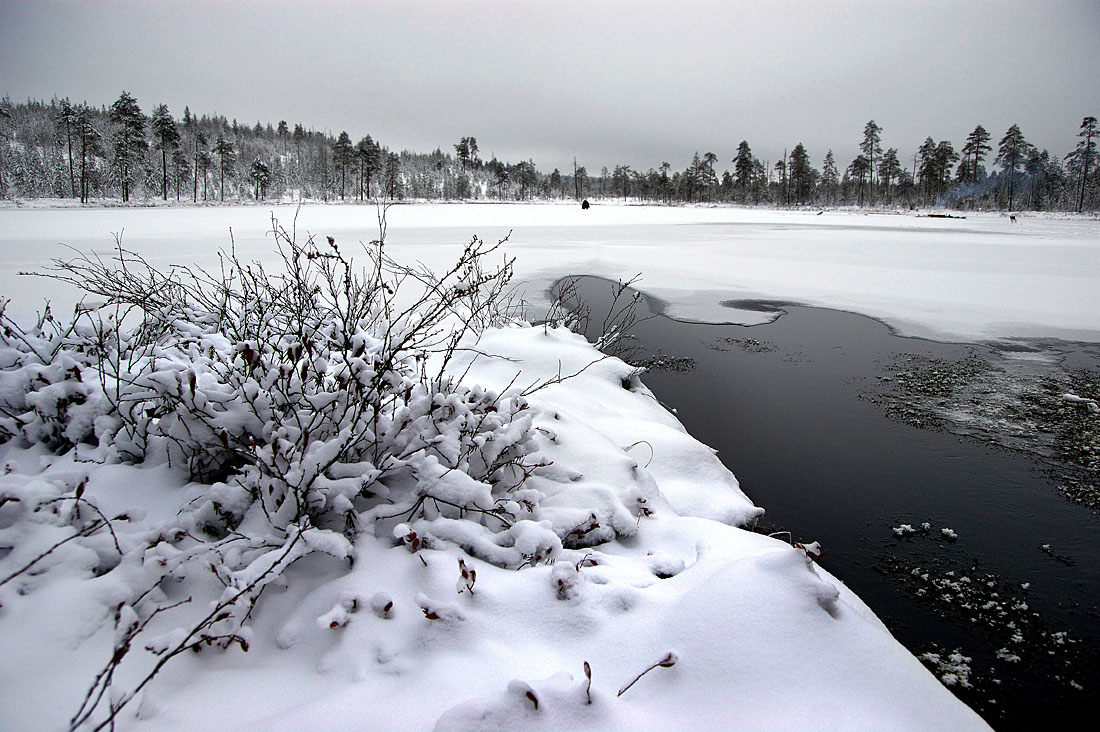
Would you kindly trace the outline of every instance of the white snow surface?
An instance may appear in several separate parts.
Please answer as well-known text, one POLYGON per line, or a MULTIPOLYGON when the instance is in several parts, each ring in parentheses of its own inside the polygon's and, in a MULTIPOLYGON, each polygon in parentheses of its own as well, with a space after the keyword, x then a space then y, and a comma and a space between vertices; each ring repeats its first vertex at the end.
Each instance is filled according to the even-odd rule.
MULTIPOLYGON (((520 326, 488 331, 471 354, 450 366, 468 382, 514 390, 561 375, 574 375, 529 395, 542 467, 526 486, 540 494, 538 521, 560 532, 595 516, 611 540, 588 549, 568 550, 516 571, 465 554, 461 526, 414 552, 393 535, 361 534, 353 546, 354 562, 312 553, 287 570, 285 586, 269 588, 255 609, 249 650, 210 651, 173 660, 119 719, 119 730, 596 730, 743 729, 900 730, 989 729, 891 636, 864 603, 799 549, 742 528, 760 514, 710 449, 693 439, 621 360, 604 358, 581 338, 562 329, 520 326), (671 652, 676 664, 651 669, 620 697, 616 693, 671 652), (462 579, 459 559, 477 580, 462 579)), ((881 317, 905 332, 964 338, 1030 336, 1100 337, 1100 226, 1095 220, 985 216, 948 220, 881 214, 790 212, 751 209, 479 204, 395 206, 387 214, 390 255, 437 269, 452 262, 468 237, 504 238, 537 318, 549 285, 562 275, 643 276, 642 289, 666 300, 673 315, 692 319, 757 322, 761 314, 719 307, 721 300, 756 298, 823 304, 881 317)), ((75 302, 76 293, 57 281, 16 276, 79 250, 111 255, 112 232, 123 232, 124 245, 160 267, 178 263, 216 268, 218 249, 233 245, 243 258, 273 262, 270 217, 348 246, 378 237, 377 211, 369 206, 0 209, 0 295, 13 298, 8 312, 26 318, 49 297, 59 309, 75 302)), ((113 608, 130 592, 118 572, 97 572, 112 551, 108 537, 94 551, 73 541, 54 552, 41 565, 0 588, 0 730, 63 730, 113 648, 113 608)), ((86 498, 114 517, 121 544, 171 528, 174 515, 196 492, 177 467, 101 465, 10 443, 0 446, 0 487, 47 498, 83 481, 86 498)), ((67 534, 58 526, 0 550, 0 580, 67 534)), ((175 612, 200 616, 222 589, 212 581, 186 588, 194 603, 175 612)), ((116 686, 126 690, 152 662, 150 658, 120 673, 116 686)), ((11 529, 15 507, 0 505, 0 532, 11 529)), ((539 536, 516 531, 514 553, 539 536)), ((153 623, 154 634, 175 626, 153 623)))
MULTIPOLYGON (((745 299, 792 301, 849 310, 883 319, 905 334, 961 340, 1054 336, 1087 341, 1100 340, 1100 219, 1017 214, 1016 223, 1001 214, 967 213, 965 219, 927 218, 926 212, 792 211, 728 207, 668 207, 598 204, 584 212, 576 204, 397 204, 387 212, 390 251, 399 261, 419 260, 434 268, 452 262, 460 246, 474 234, 493 241, 511 233, 506 252, 515 256, 518 279, 524 281, 534 318, 544 313, 546 288, 561 275, 590 274, 623 279, 642 274, 641 289, 668 302, 670 314, 690 320, 760 323, 761 313, 720 307, 722 301, 745 299)), ((216 266, 216 250, 230 247, 230 228, 238 252, 251 259, 272 260, 271 214, 289 228, 296 214, 295 205, 244 207, 0 208, 0 294, 14 298, 12 308, 33 314, 45 296, 67 305, 76 294, 58 283, 16 276, 15 272, 41 270, 54 257, 70 256, 66 246, 109 253, 115 233, 122 233, 125 246, 157 264, 176 262, 216 266)), ((306 205, 298 212, 298 231, 333 236, 346 247, 378 238, 377 210, 371 205, 306 205)))
MULTIPOLYGON (((898 643, 860 600, 797 547, 736 527, 760 514, 708 448, 692 439, 620 360, 603 357, 581 338, 563 329, 521 326, 490 331, 454 371, 493 389, 577 373, 529 395, 541 460, 570 468, 534 476, 528 486, 543 493, 544 518, 552 522, 611 504, 608 495, 645 496, 648 512, 615 519, 633 522, 629 536, 582 550, 560 550, 551 560, 516 570, 489 564, 444 541, 414 552, 393 537, 361 534, 354 544, 354 563, 314 553, 287 570, 285 589, 270 588, 255 609, 250 649, 191 653, 171 662, 118 722, 123 731, 348 730, 666 730, 681 729, 984 730, 988 727, 898 643), (671 652, 676 664, 650 670, 620 697, 616 693, 671 652), (459 559, 477 574, 471 593, 460 580, 459 559), (591 666, 591 687, 582 669, 591 666)), ((0 588, 0 726, 7 732, 64 729, 96 671, 111 653, 111 612, 124 590, 114 572, 94 577, 95 551, 58 550, 42 568, 0 588)), ((0 447, 0 486, 18 484, 25 495, 36 484, 44 492, 88 478, 85 495, 109 514, 126 509, 130 521, 116 522, 121 540, 171 524, 172 510, 189 500, 187 481, 167 466, 98 465, 9 443, 0 447)), ((194 585, 194 612, 201 614, 220 588, 194 585)), ((7 575, 31 549, 17 545, 0 563, 0 577, 7 575)), ((134 668, 116 681, 122 688, 136 679, 134 668)))

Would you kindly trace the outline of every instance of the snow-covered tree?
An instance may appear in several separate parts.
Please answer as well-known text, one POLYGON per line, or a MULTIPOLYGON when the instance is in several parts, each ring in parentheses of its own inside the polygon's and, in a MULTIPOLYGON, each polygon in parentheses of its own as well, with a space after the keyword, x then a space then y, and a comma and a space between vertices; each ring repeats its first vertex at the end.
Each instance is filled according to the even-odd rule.
POLYGON ((167 200, 168 194, 168 158, 179 147, 181 138, 177 125, 165 104, 159 104, 154 109, 151 121, 152 132, 154 139, 154 147, 161 152, 162 161, 162 194, 163 200, 167 200))
POLYGON ((129 201, 132 190, 135 167, 140 166, 144 159, 145 152, 148 148, 148 143, 145 137, 145 119, 135 99, 128 92, 123 91, 120 96, 110 107, 109 120, 114 124, 114 138, 113 149, 123 201, 129 201))

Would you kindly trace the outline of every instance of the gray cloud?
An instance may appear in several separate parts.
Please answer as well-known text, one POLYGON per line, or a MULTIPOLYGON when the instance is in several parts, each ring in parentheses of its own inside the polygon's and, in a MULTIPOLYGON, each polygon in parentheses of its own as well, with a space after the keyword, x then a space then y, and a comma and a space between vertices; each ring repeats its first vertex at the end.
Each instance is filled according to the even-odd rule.
POLYGON ((101 104, 110 102, 125 88, 146 108, 163 101, 179 116, 185 104, 202 113, 216 112, 248 122, 285 120, 358 137, 368 133, 394 149, 448 149, 461 135, 476 135, 483 153, 513 160, 532 157, 541 169, 571 167, 573 154, 591 171, 622 162, 643 169, 668 161, 680 169, 695 151, 713 151, 726 162, 745 138, 760 157, 775 158, 801 140, 817 166, 830 146, 842 165, 856 154, 864 123, 873 117, 884 129, 884 143, 909 156, 926 136, 960 143, 981 122, 998 138, 1011 123, 1018 123, 1031 141, 1060 155, 1071 149, 1082 116, 1100 113, 1100 87, 1095 80, 1100 58, 1100 2, 690 2, 612 1, 470 2, 39 2, 0 0, 0 91, 18 99, 59 95, 101 104))

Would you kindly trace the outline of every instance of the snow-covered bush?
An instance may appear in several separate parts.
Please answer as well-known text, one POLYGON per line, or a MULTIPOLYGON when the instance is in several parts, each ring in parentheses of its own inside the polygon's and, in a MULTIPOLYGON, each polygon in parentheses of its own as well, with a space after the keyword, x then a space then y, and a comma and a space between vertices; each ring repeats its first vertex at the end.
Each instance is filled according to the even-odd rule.
POLYGON ((95 308, 80 308, 73 322, 61 324, 49 311, 28 331, 6 318, 0 344, 0 436, 46 443, 58 450, 82 443, 97 444, 104 456, 138 462, 158 450, 187 465, 192 478, 212 483, 203 524, 213 533, 233 531, 254 507, 279 529, 302 522, 350 531, 370 503, 396 504, 402 512, 430 498, 442 513, 485 512, 507 523, 508 507, 500 498, 522 483, 531 441, 525 400, 454 383, 442 371, 462 337, 503 317, 511 267, 484 270, 485 258, 497 248, 474 238, 465 248, 455 266, 441 277, 392 262, 377 241, 366 249, 369 266, 357 272, 330 237, 325 247, 311 239, 301 245, 275 224, 273 230, 285 271, 276 274, 227 254, 218 277, 183 267, 164 274, 120 247, 114 263, 83 257, 59 263, 55 275, 106 301, 95 308))
MULTIPOLYGON (((273 220, 272 231, 283 268, 276 272, 226 253, 216 274, 189 267, 161 271, 119 246, 114 261, 85 256, 57 263, 52 275, 77 286, 100 302, 79 307, 72 321, 62 322, 47 309, 34 327, 22 328, 0 310, 0 441, 23 440, 102 462, 171 461, 201 487, 168 529, 121 548, 111 566, 130 565, 136 590, 116 609, 116 650, 106 670, 119 664, 154 617, 174 605, 162 582, 213 573, 225 590, 199 622, 143 642, 162 662, 187 649, 248 644, 247 620, 263 589, 296 560, 315 551, 348 559, 353 536, 379 527, 418 549, 414 527, 498 565, 517 567, 545 559, 562 546, 554 532, 528 519, 539 495, 521 488, 537 461, 527 400, 456 382, 444 370, 468 337, 509 318, 511 260, 490 268, 487 259, 500 247, 471 239, 451 269, 439 275, 392 261, 380 240, 365 246, 366 265, 358 270, 333 239, 300 243, 273 220)), ((22 517, 72 525, 83 537, 114 530, 78 490, 52 496, 4 495, 0 501, 19 503, 22 517)), ((72 726, 91 720, 113 677, 106 671, 96 682, 72 726)), ((140 689, 109 701, 111 716, 140 689)))

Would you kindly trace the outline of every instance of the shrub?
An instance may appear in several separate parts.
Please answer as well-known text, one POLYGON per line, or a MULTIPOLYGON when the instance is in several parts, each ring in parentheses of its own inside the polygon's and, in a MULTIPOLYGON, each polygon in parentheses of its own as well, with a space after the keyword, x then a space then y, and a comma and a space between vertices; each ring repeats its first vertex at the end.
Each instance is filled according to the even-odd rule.
MULTIPOLYGON (((544 559, 562 545, 551 530, 520 517, 532 511, 538 495, 520 488, 535 466, 531 416, 525 399, 459 383, 445 374, 448 363, 469 336, 511 318, 511 260, 490 268, 487 260, 501 247, 473 238, 452 267, 440 275, 392 261, 381 240, 364 245, 366 265, 358 270, 333 239, 300 243, 273 219, 272 231, 282 268, 277 272, 224 252, 216 274, 189 266, 160 271, 120 244, 113 261, 85 255, 57 263, 50 276, 78 286, 98 303, 79 306, 72 321, 61 322, 47 307, 33 327, 23 329, 0 309, 0 440, 21 439, 102 461, 139 462, 160 456, 182 466, 204 488, 176 519, 177 529, 151 535, 138 547, 123 545, 116 563, 135 563, 146 586, 116 608, 116 649, 71 724, 75 728, 91 720, 103 699, 110 699, 104 726, 175 654, 211 645, 248 647, 248 617, 264 588, 295 561, 315 551, 347 559, 353 535, 385 519, 434 521, 437 536, 491 562, 516 567, 544 559), (154 616, 175 606, 160 587, 163 580, 212 571, 226 588, 209 613, 193 624, 144 643, 160 659, 133 691, 118 695, 110 691, 113 672, 154 616)), ((83 538, 112 525, 78 491, 52 498, 6 497, 75 527, 83 538), (82 501, 94 512, 71 509, 82 501)), ((397 540, 419 542, 414 530, 401 523, 397 540)))

